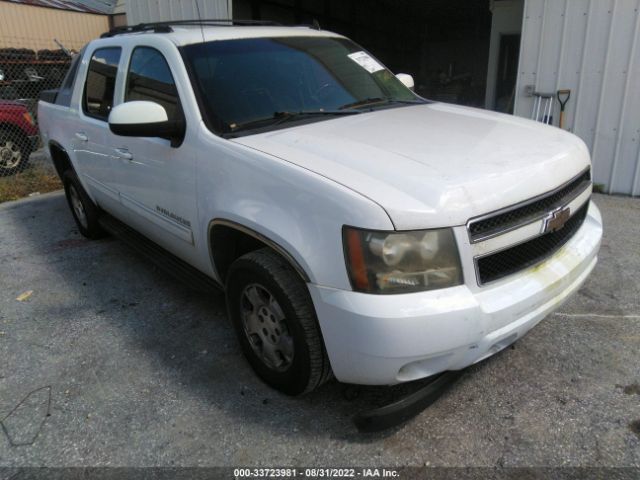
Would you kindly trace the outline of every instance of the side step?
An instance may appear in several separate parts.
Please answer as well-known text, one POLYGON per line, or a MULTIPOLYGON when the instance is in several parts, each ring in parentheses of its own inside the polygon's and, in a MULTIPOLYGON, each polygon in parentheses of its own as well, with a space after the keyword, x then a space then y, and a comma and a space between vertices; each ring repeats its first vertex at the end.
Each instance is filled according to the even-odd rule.
POLYGON ((195 290, 202 292, 219 292, 223 289, 215 280, 201 272, 150 240, 140 233, 110 215, 103 213, 99 220, 101 227, 107 232, 121 240, 139 254, 154 263, 160 268, 195 290))
POLYGON ((415 392, 397 401, 376 409, 363 412, 356 415, 353 420, 359 431, 365 433, 376 432, 400 425, 416 416, 426 408, 435 402, 450 386, 462 376, 463 371, 447 371, 437 376, 429 383, 415 392))

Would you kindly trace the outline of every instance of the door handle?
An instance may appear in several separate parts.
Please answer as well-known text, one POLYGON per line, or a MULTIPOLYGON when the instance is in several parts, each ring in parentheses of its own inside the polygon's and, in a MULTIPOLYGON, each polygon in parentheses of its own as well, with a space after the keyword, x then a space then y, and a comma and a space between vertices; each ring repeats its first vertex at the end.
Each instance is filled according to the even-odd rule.
POLYGON ((83 132, 76 132, 75 134, 76 138, 83 142, 87 142, 88 140, 88 136, 83 132))
POLYGON ((115 150, 118 156, 119 157, 126 160, 131 160, 133 159, 133 155, 125 148, 116 148, 115 150))

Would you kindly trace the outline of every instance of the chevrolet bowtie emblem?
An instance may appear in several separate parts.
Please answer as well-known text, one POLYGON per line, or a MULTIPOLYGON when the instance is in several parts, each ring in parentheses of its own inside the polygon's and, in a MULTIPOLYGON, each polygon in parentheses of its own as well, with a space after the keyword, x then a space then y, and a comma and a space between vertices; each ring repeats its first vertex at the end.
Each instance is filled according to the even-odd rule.
POLYGON ((563 209, 558 209, 548 214, 544 219, 542 232, 543 234, 555 232, 561 230, 566 224, 570 217, 570 208, 565 208, 563 209))

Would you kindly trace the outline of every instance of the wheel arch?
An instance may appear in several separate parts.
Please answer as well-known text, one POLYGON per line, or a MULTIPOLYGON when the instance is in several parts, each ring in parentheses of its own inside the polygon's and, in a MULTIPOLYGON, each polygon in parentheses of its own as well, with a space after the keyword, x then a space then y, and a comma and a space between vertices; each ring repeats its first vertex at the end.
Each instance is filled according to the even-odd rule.
POLYGON ((212 264, 222 283, 226 283, 226 276, 233 261, 245 254, 263 247, 269 247, 285 259, 298 274, 305 283, 310 282, 310 277, 298 261, 284 248, 277 242, 247 226, 231 220, 220 218, 210 221, 208 229, 208 249, 212 264))
POLYGON ((73 165, 69 156, 65 148, 59 143, 53 140, 49 142, 49 150, 53 164, 60 179, 62 179, 65 171, 69 169, 74 170, 73 165))

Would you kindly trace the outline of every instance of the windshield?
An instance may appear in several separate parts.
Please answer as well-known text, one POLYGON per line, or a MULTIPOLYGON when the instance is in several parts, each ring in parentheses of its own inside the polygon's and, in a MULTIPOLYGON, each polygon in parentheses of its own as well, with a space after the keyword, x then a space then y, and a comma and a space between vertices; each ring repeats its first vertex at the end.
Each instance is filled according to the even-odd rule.
POLYGON ((279 38, 259 38, 209 42, 185 46, 182 50, 209 127, 217 133, 227 136, 236 136, 266 131, 301 122, 318 121, 369 110, 425 102, 406 87, 388 70, 361 48, 347 39, 330 37, 283 37, 279 38))

